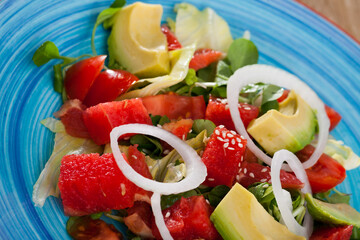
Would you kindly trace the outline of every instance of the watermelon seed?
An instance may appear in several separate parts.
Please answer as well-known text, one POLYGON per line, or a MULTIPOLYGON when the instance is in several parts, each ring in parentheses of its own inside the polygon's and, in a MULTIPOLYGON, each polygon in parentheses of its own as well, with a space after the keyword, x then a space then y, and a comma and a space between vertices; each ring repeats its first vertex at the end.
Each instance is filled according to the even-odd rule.
POLYGON ((261 172, 265 172, 269 170, 267 168, 263 168, 261 171, 261 172))
POLYGON ((244 172, 245 175, 247 173, 247 169, 245 167, 243 172, 244 172))
POLYGON ((253 173, 249 173, 249 176, 253 178, 255 177, 253 173))

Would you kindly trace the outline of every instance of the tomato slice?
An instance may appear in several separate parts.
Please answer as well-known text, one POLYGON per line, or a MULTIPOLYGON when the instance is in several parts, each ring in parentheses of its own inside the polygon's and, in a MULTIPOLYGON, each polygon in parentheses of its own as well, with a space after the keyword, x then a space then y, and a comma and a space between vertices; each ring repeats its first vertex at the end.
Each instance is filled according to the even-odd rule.
POLYGON ((100 103, 109 102, 113 101, 120 95, 126 92, 132 84, 139 80, 137 77, 129 72, 122 70, 106 70, 99 74, 90 88, 83 102, 88 107, 96 105, 100 103))
POLYGON ((333 109, 330 107, 326 105, 325 104, 325 109, 328 117, 330 121, 330 126, 329 131, 333 130, 337 125, 340 121, 341 119, 341 115, 333 109))
POLYGON ((164 24, 164 25, 161 26, 161 29, 164 35, 166 36, 168 45, 168 50, 170 51, 182 48, 182 46, 180 42, 178 40, 174 34, 169 28, 168 26, 164 24))
POLYGON ((190 62, 189 67, 197 71, 198 70, 202 68, 206 67, 212 63, 218 61, 223 58, 223 54, 222 52, 211 49, 199 49, 197 50, 196 50, 192 59, 190 62))
MULTIPOLYGON (((331 189, 342 182, 346 176, 346 171, 342 165, 332 158, 326 154, 322 154, 317 163, 312 167, 305 170, 307 174, 313 193, 325 192, 331 189)), ((300 151, 295 154, 299 159, 299 160, 303 162, 309 159, 316 148, 311 145, 307 145, 300 151)))
POLYGON ((277 100, 279 103, 286 99, 290 91, 291 90, 284 89, 282 96, 280 96, 277 100))
POLYGON ((348 240, 351 238, 353 226, 351 225, 347 225, 349 226, 328 227, 321 227, 315 230, 312 235, 311 234, 310 240, 348 240))
POLYGON ((205 115, 205 111, 206 105, 203 96, 190 97, 188 96, 181 96, 173 94, 168 94, 166 95, 162 95, 150 96, 142 98, 143 103, 149 114, 155 115, 159 115, 163 116, 166 115, 170 119, 176 120, 180 118, 203 119, 204 119, 205 115))
POLYGON ((66 72, 64 83, 66 92, 69 99, 78 99, 81 101, 83 101, 89 90, 91 86, 99 74, 103 67, 106 55, 97 56, 82 60, 76 63, 69 68, 66 72))

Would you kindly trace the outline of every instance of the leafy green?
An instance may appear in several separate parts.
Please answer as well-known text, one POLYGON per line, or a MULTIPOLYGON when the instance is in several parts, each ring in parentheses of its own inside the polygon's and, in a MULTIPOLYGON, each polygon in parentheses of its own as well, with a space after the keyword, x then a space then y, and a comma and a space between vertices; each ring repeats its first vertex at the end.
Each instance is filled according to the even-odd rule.
POLYGON ((360 228, 356 227, 353 227, 353 229, 352 234, 350 239, 353 240, 359 240, 360 238, 360 228))
POLYGON ((162 195, 161 198, 161 206, 162 210, 172 206, 175 202, 181 199, 182 197, 187 198, 193 196, 199 195, 199 193, 195 190, 191 190, 189 191, 177 194, 167 195, 162 195))
POLYGON ((234 72, 238 69, 242 67, 247 65, 256 64, 258 61, 259 56, 257 48, 254 43, 250 40, 242 38, 241 38, 234 40, 231 44, 228 51, 227 57, 230 63, 231 69, 234 72))
POLYGON ((152 123, 154 126, 161 125, 161 126, 165 124, 165 123, 169 123, 170 121, 170 120, 165 114, 164 116, 158 115, 152 116, 151 114, 150 118, 151 116, 152 123))
POLYGON ((212 121, 203 119, 197 119, 193 121, 192 131, 193 129, 192 133, 196 134, 196 135, 200 133, 204 130, 206 130, 208 138, 211 135, 216 127, 216 126, 212 121))
POLYGON ((36 206, 42 207, 45 202, 46 198, 51 195, 57 197, 59 196, 58 182, 58 178, 60 173, 61 160, 63 156, 71 154, 96 153, 102 153, 102 147, 95 144, 92 140, 81 138, 76 138, 69 135, 65 132, 65 129, 62 124, 59 120, 51 119, 46 119, 41 122, 52 131, 56 131, 55 138, 55 142, 53 151, 50 157, 33 188, 33 192, 32 199, 36 206))
POLYGON ((197 49, 202 48, 208 48, 224 52, 225 53, 228 49, 230 45, 233 40, 231 35, 229 26, 224 19, 217 15, 213 9, 207 8, 200 12, 195 6, 187 3, 181 3, 176 5, 174 9, 177 13, 175 25, 175 34, 184 47, 192 44, 196 44, 197 49))
MULTIPOLYGON (((126 4, 126 0, 115 0, 109 8, 105 9, 102 11, 100 13, 97 17, 92 33, 91 39, 91 43, 92 51, 94 55, 97 55, 94 42, 96 30, 99 25, 109 20, 126 4)), ((106 27, 107 29, 109 26, 108 22, 107 22, 106 27)))
POLYGON ((163 151, 162 146, 159 140, 155 138, 140 134, 139 134, 132 136, 130 139, 130 143, 133 145, 137 144, 139 150, 152 157, 153 158, 159 158, 163 151))
POLYGON ((100 218, 103 214, 103 212, 98 212, 100 213, 95 213, 90 215, 91 219, 95 220, 100 218))
MULTIPOLYGON (((274 195, 272 186, 268 183, 256 183, 251 186, 248 190, 252 193, 269 214, 273 216, 275 220, 280 221, 281 217, 281 214, 279 209, 274 195)), ((304 195, 297 191, 290 192, 292 198, 292 202, 293 210, 292 212, 297 222, 301 224, 303 219, 305 215, 306 209, 304 205, 305 201, 304 195)))
POLYGON ((217 65, 216 70, 216 74, 215 81, 217 84, 217 86, 227 85, 227 82, 229 78, 233 73, 233 72, 230 67, 230 65, 223 60, 220 60, 217 65))
POLYGON ((44 64, 53 59, 59 59, 61 58, 58 49, 54 43, 50 41, 46 41, 37 49, 32 58, 33 61, 38 67, 44 64))
POLYGON ((188 71, 188 72, 184 80, 185 83, 189 86, 190 86, 196 83, 198 80, 196 76, 196 72, 195 70, 190 68, 188 71))
POLYGON ((204 197, 208 199, 211 206, 216 207, 230 190, 230 189, 228 186, 224 185, 218 185, 210 190, 210 192, 204 193, 204 197))
POLYGON ((325 192, 319 193, 314 194, 313 197, 320 200, 330 203, 335 203, 333 204, 340 203, 344 203, 349 204, 350 202, 350 195, 348 194, 342 193, 337 190, 334 188, 325 192))

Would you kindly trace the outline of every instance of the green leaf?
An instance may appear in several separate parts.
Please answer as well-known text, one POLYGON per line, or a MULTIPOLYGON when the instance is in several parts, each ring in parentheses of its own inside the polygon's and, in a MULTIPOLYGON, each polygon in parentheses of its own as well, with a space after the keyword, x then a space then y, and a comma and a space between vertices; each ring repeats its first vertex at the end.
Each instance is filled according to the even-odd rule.
POLYGON ((326 192, 321 193, 317 193, 313 195, 314 198, 330 203, 336 204, 337 203, 344 203, 349 204, 350 202, 350 195, 348 194, 342 193, 337 190, 334 188, 326 192))
POLYGON ((226 88, 226 86, 219 86, 221 87, 216 87, 211 91, 211 95, 216 97, 225 98, 227 97, 226 88))
POLYGON ((110 6, 110 8, 121 8, 126 4, 126 0, 115 0, 110 6))
POLYGON ((273 100, 275 101, 271 101, 265 102, 265 103, 261 105, 260 111, 260 115, 262 115, 266 113, 268 111, 272 109, 278 110, 279 108, 279 102, 278 104, 277 100, 273 100))
POLYGON ((152 123, 154 126, 161 125, 161 126, 165 124, 166 123, 170 122, 170 120, 165 114, 164 116, 158 115, 152 116, 151 114, 150 118, 151 116, 152 123))
POLYGON ((230 190, 231 189, 227 186, 223 185, 218 185, 211 190, 207 196, 211 206, 216 207, 230 190))
POLYGON ((198 78, 200 78, 200 81, 207 82, 213 82, 215 78, 216 72, 216 66, 218 66, 214 63, 213 63, 208 66, 204 68, 198 70, 197 73, 198 78))
POLYGON ((90 215, 91 219, 95 220, 100 218, 103 214, 103 212, 98 212, 100 213, 95 213, 90 215))
POLYGON ((196 71, 194 69, 190 68, 189 68, 188 72, 184 80, 187 85, 190 86, 196 83, 198 80, 196 76, 196 71))
POLYGON ((130 143, 133 145, 138 144, 138 149, 146 154, 151 156, 153 158, 157 158, 161 155, 163 150, 159 140, 145 135, 140 134, 136 134, 138 135, 135 135, 130 138, 130 143))
POLYGON ((59 54, 59 50, 58 49, 54 43, 50 41, 46 41, 37 49, 32 58, 33 61, 38 67, 44 64, 53 59, 57 59, 61 58, 59 54))
POLYGON ((63 85, 62 66, 61 64, 57 64, 53 66, 54 74, 54 90, 59 93, 63 93, 62 92, 64 86, 63 85))
POLYGON ((263 89, 262 100, 262 104, 266 103, 267 102, 276 100, 280 97, 282 96, 283 92, 283 88, 280 87, 275 85, 269 84, 271 85, 266 85, 263 89))
POLYGON ((163 124, 168 123, 170 122, 170 119, 165 115, 161 117, 159 121, 160 126, 161 125, 165 125, 163 124))
POLYGON ((198 134, 205 130, 207 131, 207 136, 209 137, 213 132, 216 127, 216 126, 212 121, 208 120, 200 119, 195 119, 192 127, 193 133, 198 134))
POLYGON ((216 70, 216 75, 215 82, 216 82, 218 86, 225 85, 226 85, 229 78, 233 73, 229 65, 224 61, 222 60, 218 62, 216 70))
POLYGON ((353 240, 359 240, 360 238, 360 228, 354 227, 353 228, 352 234, 350 239, 353 240))
POLYGON ((228 51, 227 58, 229 59, 232 71, 234 72, 238 69, 242 67, 247 65, 256 64, 258 61, 259 56, 257 48, 253 42, 249 40, 243 38, 239 38, 239 39, 234 40, 230 46, 228 51))
POLYGON ((187 198, 189 197, 198 195, 198 192, 195 190, 189 190, 191 191, 184 192, 184 193, 168 195, 162 195, 161 198, 161 206, 162 210, 172 206, 175 202, 182 198, 182 197, 187 198))

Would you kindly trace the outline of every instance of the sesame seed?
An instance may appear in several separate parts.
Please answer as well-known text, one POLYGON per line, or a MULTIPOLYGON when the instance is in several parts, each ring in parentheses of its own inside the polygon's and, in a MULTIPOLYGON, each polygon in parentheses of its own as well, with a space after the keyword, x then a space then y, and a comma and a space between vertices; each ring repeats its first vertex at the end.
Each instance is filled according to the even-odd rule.
POLYGON ((224 139, 220 138, 222 137, 217 137, 218 140, 224 142, 224 139))
POLYGON ((230 132, 234 135, 238 134, 235 132, 236 131, 231 130, 230 132))
POLYGON ((228 110, 229 109, 229 105, 225 105, 225 110, 228 110))
POLYGON ((264 184, 263 187, 264 188, 266 188, 270 186, 268 184, 264 184))
POLYGON ((186 136, 184 133, 182 136, 182 140, 185 140, 186 136))
POLYGON ((138 159, 136 155, 132 155, 132 156, 134 159, 138 159))
POLYGON ((215 132, 216 135, 220 135, 220 131, 216 129, 215 132))
MULTIPOLYGON (((242 167, 241 169, 240 167, 238 172, 240 173, 242 171, 242 167)), ((240 165, 240 164, 239 163, 239 165, 240 165)))
POLYGON ((236 177, 237 182, 238 181, 240 180, 240 176, 238 174, 236 177))
POLYGON ((230 133, 229 134, 228 132, 227 137, 231 138, 235 136, 234 135, 230 133))
POLYGON ((240 169, 241 165, 241 162, 239 162, 238 166, 240 169))
POLYGON ((246 169, 245 167, 243 172, 246 174, 247 172, 247 167, 246 169))
POLYGON ((261 172, 267 172, 268 170, 266 167, 262 169, 261 172))
POLYGON ((249 173, 249 176, 253 178, 255 177, 253 173, 249 173))
POLYGON ((210 203, 206 198, 206 203, 210 205, 210 203))
POLYGON ((240 138, 236 138, 236 141, 240 143, 241 141, 241 139, 240 138))
POLYGON ((223 147, 226 148, 230 145, 229 144, 227 141, 226 143, 224 143, 223 147))
POLYGON ((126 188, 125 184, 121 183, 120 188, 121 186, 121 194, 123 197, 126 193, 126 188))
POLYGON ((232 139, 231 142, 232 145, 235 145, 235 139, 232 139))
POLYGON ((266 179, 261 179, 260 182, 266 182, 268 180, 266 179))
POLYGON ((225 138, 227 139, 224 139, 224 142, 229 142, 229 139, 225 138))
POLYGON ((244 157, 242 155, 241 157, 241 161, 243 161, 244 157))
POLYGON ((167 149, 162 152, 165 154, 169 154, 170 151, 167 149))
POLYGON ((193 131, 194 130, 190 129, 189 133, 192 133, 193 131))
POLYGON ((240 136, 241 139, 246 139, 242 136, 240 136))
POLYGON ((235 148, 229 147, 227 148, 230 150, 235 150, 235 148))
POLYGON ((154 166, 148 166, 148 167, 150 171, 153 167, 154 166))
POLYGON ((243 146, 243 144, 239 143, 238 145, 241 149, 243 146))
POLYGON ((212 178, 208 178, 208 181, 214 181, 216 179, 212 178))
POLYGON ((162 125, 158 124, 157 123, 157 127, 162 128, 162 125))
POLYGON ((245 110, 251 110, 251 108, 246 106, 242 108, 245 110))
POLYGON ((225 140, 226 136, 226 132, 222 132, 222 136, 225 140))
POLYGON ((167 212, 165 216, 167 219, 170 215, 170 212, 167 212))
POLYGON ((224 125, 220 125, 217 127, 221 128, 224 128, 224 125))

